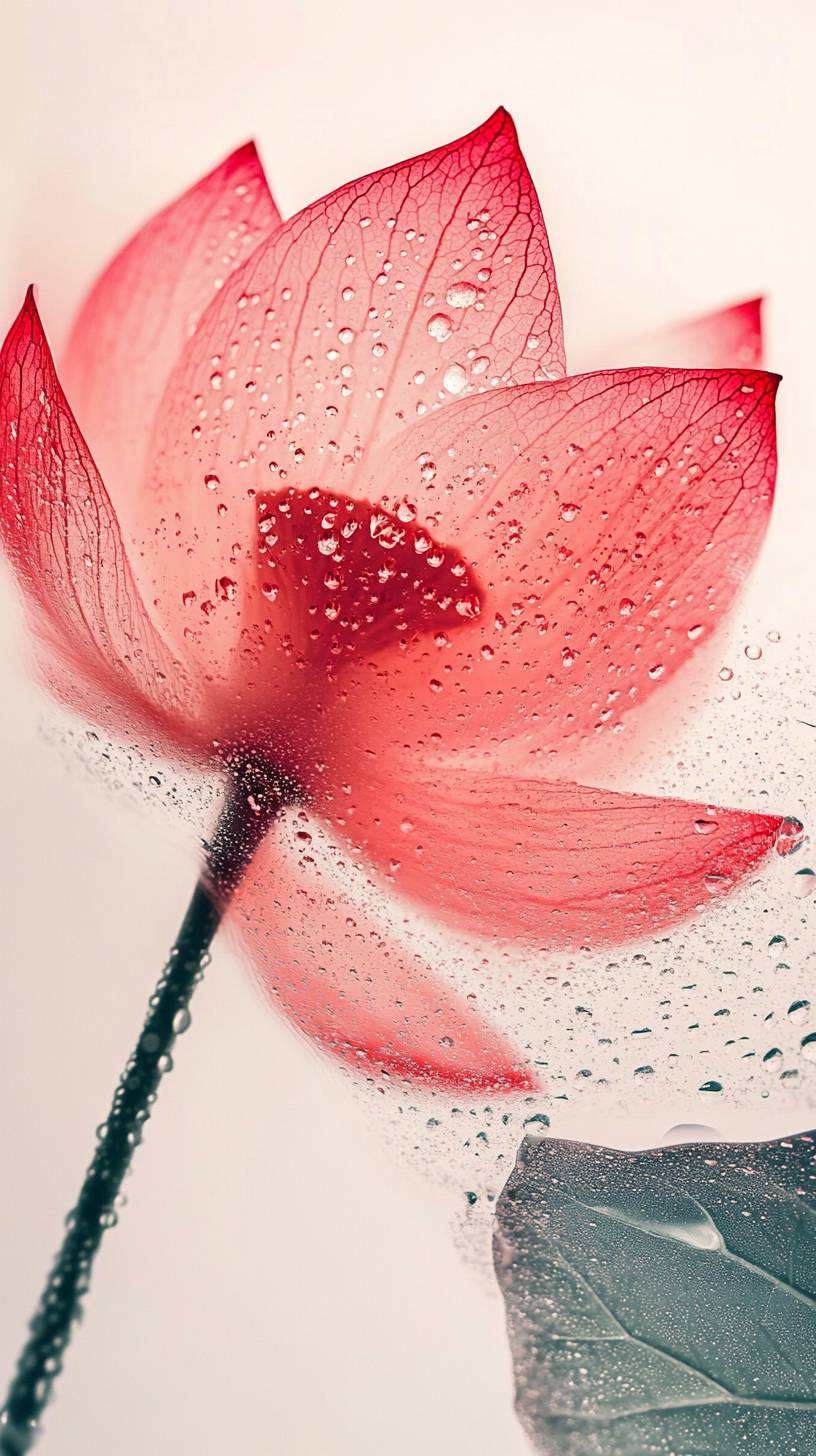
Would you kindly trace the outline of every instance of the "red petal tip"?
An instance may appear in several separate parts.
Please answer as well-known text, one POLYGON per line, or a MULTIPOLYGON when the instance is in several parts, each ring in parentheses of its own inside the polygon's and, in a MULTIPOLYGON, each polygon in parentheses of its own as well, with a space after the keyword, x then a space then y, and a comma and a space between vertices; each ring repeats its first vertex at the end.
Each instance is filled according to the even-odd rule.
POLYGON ((517 140, 517 129, 513 117, 506 107, 499 105, 476 131, 481 131, 489 129, 499 132, 504 131, 517 140))
POLYGON ((26 290, 22 306, 17 317, 21 319, 25 316, 29 316, 42 329, 40 317, 35 294, 35 285, 31 282, 26 290))
POLYGON ((250 138, 236 148, 227 156, 223 165, 231 163, 238 163, 259 157, 257 145, 254 139, 250 138))
POLYGON ((22 339, 36 337, 47 350, 47 342, 36 301, 34 291, 34 285, 30 284, 26 290, 22 304, 17 314, 10 325, 3 345, 4 357, 6 348, 11 345, 13 339, 19 343, 22 339))

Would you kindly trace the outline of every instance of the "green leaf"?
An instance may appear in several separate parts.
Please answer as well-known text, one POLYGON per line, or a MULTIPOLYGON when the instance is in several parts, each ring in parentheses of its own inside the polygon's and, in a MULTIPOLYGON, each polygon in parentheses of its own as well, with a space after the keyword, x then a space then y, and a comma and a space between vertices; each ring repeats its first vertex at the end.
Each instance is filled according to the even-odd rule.
POLYGON ((816 1133, 763 1144, 698 1143, 632 1153, 550 1139, 526 1139, 497 1207, 495 1270, 504 1297, 515 1376, 517 1412, 536 1449, 555 1456, 811 1456, 816 1452, 816 1133))

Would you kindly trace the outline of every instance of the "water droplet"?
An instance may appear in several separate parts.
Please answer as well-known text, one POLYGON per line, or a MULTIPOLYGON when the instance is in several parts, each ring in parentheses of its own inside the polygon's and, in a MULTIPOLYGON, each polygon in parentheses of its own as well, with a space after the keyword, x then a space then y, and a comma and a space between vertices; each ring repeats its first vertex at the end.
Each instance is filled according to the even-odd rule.
POLYGON ((178 1035, 182 1034, 188 1030, 191 1024, 191 1014, 188 1007, 181 1007, 174 1015, 172 1023, 173 1034, 178 1035))
POLYGON ((572 522, 580 512, 580 505, 570 502, 562 504, 560 511, 560 517, 563 522, 572 522))
POLYGON ((544 1113, 535 1113, 524 1120, 523 1127, 525 1133, 528 1137, 539 1138, 544 1137, 550 1126, 550 1119, 548 1115, 544 1113))
POLYGON ((759 660, 762 656, 762 648, 757 644, 749 644, 744 649, 744 654, 749 660, 754 661, 759 660))
POLYGON ((816 1062, 816 1032, 812 1032, 803 1038, 800 1044, 802 1057, 809 1062, 816 1062))
POLYGON ((463 309, 469 307, 477 301, 480 292, 474 285, 461 281, 449 288, 446 295, 446 302, 452 309, 463 309))
POLYGON ((478 595, 474 593, 470 593, 458 599, 455 605, 455 609, 458 615, 468 619, 478 617, 481 609, 481 604, 478 595))
POLYGON ((722 1084, 718 1080, 710 1079, 701 1084, 699 1091, 704 1094, 717 1094, 722 1092, 723 1088, 722 1084))
POLYGON ((782 820, 776 838, 776 848, 778 855, 787 856, 794 854, 801 847, 804 837, 804 826, 800 820, 792 816, 787 816, 782 820))
POLYGON ((443 386, 448 393, 457 395, 463 391, 467 384, 467 374, 464 368, 458 363, 454 363, 447 368, 443 376, 443 386))
POLYGON ((693 1142, 716 1141, 719 1137, 717 1130, 710 1125, 683 1123, 675 1125, 667 1131, 662 1141, 668 1144, 693 1142))
POLYGON ((211 472, 204 475, 204 481, 206 488, 211 491, 215 491, 220 484, 220 477, 216 474, 211 472))
POLYGON ((427 330, 430 336, 438 342, 444 342, 450 338, 452 330, 451 319, 446 315, 441 313, 437 313, 430 318, 427 325, 427 330))
POLYGON ((727 894, 731 889, 733 885, 733 881, 731 877, 724 874, 709 873, 704 875, 704 885, 707 892, 713 896, 727 894))
POLYGON ((694 822, 694 831, 699 834, 704 835, 710 835, 718 830, 718 821, 713 817, 697 819, 694 822))
POLYGON ((795 872, 793 879, 793 884, 794 894, 799 898, 804 899, 811 896, 816 888, 816 875, 812 869, 807 866, 795 872))
POLYGON ((777 934, 770 938, 768 945, 768 950, 772 959, 776 958, 787 950, 787 940, 783 935, 777 934))
POLYGON ((685 1217, 670 1219, 620 1208, 621 1207, 603 1205, 588 1205, 598 1213, 653 1236, 674 1239, 702 1250, 722 1250, 725 1246, 717 1226, 705 1210, 698 1206, 689 1207, 685 1217))
POLYGON ((802 998, 792 1002, 788 1009, 787 1015, 793 1024, 801 1024, 807 1021, 811 1007, 811 1004, 809 1000, 802 998))

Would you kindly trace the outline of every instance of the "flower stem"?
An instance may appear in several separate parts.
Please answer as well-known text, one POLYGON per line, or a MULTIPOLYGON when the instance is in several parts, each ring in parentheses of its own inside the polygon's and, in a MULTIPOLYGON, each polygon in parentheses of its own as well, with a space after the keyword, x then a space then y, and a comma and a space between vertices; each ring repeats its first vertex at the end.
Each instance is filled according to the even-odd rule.
POLYGON ((209 949, 227 905, 253 855, 277 813, 297 796, 293 783, 256 760, 243 759, 231 767, 229 789, 213 841, 171 954, 149 1003, 143 1029, 116 1088, 108 1117, 98 1130, 96 1147, 76 1204, 66 1220, 66 1233, 29 1327, 29 1337, 21 1353, 0 1420, 0 1456, 22 1456, 36 1440, 41 1414, 48 1400, 90 1280, 93 1261, 105 1230, 116 1222, 116 1200, 153 1105, 162 1076, 172 1065, 170 1054, 177 1036, 190 1024, 190 999, 207 963, 209 949))

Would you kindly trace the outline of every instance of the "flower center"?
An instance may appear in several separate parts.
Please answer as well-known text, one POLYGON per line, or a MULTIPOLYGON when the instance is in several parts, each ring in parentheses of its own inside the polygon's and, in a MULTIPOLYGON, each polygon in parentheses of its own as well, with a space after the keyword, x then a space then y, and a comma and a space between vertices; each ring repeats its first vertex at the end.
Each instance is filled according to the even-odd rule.
POLYGON ((275 602, 290 640, 290 649, 309 665, 340 663, 355 654, 374 652, 419 633, 450 630, 479 616, 483 598, 473 570, 455 547, 440 544, 425 526, 417 523, 415 506, 406 501, 392 510, 315 488, 309 491, 288 488, 275 493, 265 493, 257 498, 257 560, 259 588, 265 599, 275 602))

